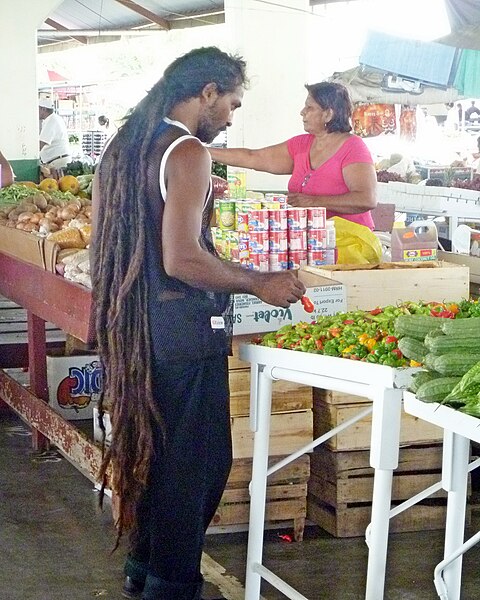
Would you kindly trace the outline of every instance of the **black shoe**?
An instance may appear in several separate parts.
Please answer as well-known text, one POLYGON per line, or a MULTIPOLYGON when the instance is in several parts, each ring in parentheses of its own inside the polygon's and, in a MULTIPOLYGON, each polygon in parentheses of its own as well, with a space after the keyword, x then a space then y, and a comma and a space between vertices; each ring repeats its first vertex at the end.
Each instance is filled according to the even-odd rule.
POLYGON ((140 598, 143 591, 144 585, 128 576, 126 576, 123 587, 122 591, 122 595, 126 598, 133 599, 140 598))

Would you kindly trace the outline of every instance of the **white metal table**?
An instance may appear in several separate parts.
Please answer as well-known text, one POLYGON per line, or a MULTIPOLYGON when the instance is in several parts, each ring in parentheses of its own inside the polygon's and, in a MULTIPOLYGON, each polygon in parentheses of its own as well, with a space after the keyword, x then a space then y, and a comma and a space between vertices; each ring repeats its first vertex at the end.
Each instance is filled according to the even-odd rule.
POLYGON ((271 474, 371 413, 372 421, 370 464, 375 470, 371 520, 367 535, 369 550, 365 600, 381 600, 384 596, 384 591, 393 471, 398 467, 400 429, 403 391, 410 380, 413 369, 396 369, 386 366, 288 350, 276 349, 246 344, 240 347, 240 358, 251 363, 251 388, 250 423, 254 436, 252 478, 250 490, 251 499, 246 574, 245 600, 259 600, 262 577, 292 600, 309 600, 262 564, 266 491, 267 477, 271 474), (356 416, 338 426, 269 468, 268 461, 272 384, 275 380, 286 380, 310 386, 362 396, 373 401, 368 408, 362 407, 356 416))
POLYGON ((415 395, 405 391, 404 400, 404 410, 408 413, 443 428, 444 432, 442 475, 441 487, 447 491, 447 513, 445 531, 444 558, 435 568, 434 581, 437 592, 441 600, 460 600, 462 567, 463 554, 480 541, 480 531, 464 542, 465 520, 469 472, 480 465, 480 458, 470 463, 470 440, 480 443, 480 420, 438 403, 426 403, 417 399, 415 395))

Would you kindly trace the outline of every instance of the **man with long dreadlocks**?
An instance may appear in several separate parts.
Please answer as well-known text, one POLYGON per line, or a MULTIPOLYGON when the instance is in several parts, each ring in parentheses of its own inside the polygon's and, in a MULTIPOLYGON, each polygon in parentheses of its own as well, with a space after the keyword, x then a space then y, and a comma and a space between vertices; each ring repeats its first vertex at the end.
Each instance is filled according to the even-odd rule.
POLYGON ((117 523, 118 537, 129 528, 131 545, 125 568, 124 596, 146 600, 200 600, 202 585, 200 566, 205 533, 221 498, 232 463, 227 359, 232 321, 230 293, 252 293, 271 305, 286 307, 300 299, 306 289, 292 272, 259 273, 219 259, 215 252, 209 230, 212 207, 210 155, 202 143, 209 143, 230 124, 234 110, 240 106, 246 81, 245 62, 214 47, 196 49, 175 60, 131 114, 105 150, 94 181, 93 287, 99 350, 104 370, 104 391, 99 413, 108 405, 112 423, 112 442, 106 453, 100 476, 118 498, 117 523))

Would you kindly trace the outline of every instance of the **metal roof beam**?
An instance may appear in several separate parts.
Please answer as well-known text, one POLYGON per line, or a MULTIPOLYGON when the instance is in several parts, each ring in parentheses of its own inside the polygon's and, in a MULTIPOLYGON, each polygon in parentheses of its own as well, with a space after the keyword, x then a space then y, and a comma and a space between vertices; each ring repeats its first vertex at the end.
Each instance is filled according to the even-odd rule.
MULTIPOLYGON (((66 34, 69 32, 68 28, 49 18, 48 17, 45 21, 46 24, 49 25, 54 28, 54 30, 61 32, 65 32, 66 34)), ((70 37, 75 40, 82 44, 86 44, 87 42, 86 38, 82 36, 69 35, 69 38, 70 37)))
POLYGON ((163 28, 163 29, 168 30, 170 29, 170 25, 167 20, 164 19, 147 9, 139 5, 132 0, 115 0, 115 1, 129 9, 137 13, 163 28))

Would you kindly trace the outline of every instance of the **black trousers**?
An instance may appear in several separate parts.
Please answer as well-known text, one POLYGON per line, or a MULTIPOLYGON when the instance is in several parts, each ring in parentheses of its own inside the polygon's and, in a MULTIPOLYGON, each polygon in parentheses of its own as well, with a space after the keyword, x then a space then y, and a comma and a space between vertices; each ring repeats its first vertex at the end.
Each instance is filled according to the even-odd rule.
POLYGON ((216 356, 200 361, 175 363, 156 367, 154 379, 154 396, 165 421, 167 436, 163 447, 160 432, 156 431, 155 458, 151 466, 151 473, 148 486, 137 508, 137 529, 131 536, 132 547, 125 566, 125 574, 145 585, 142 599, 147 600, 199 600, 203 580, 199 569, 206 530, 218 506, 231 468, 232 458, 228 379, 228 364, 226 356, 216 356))

